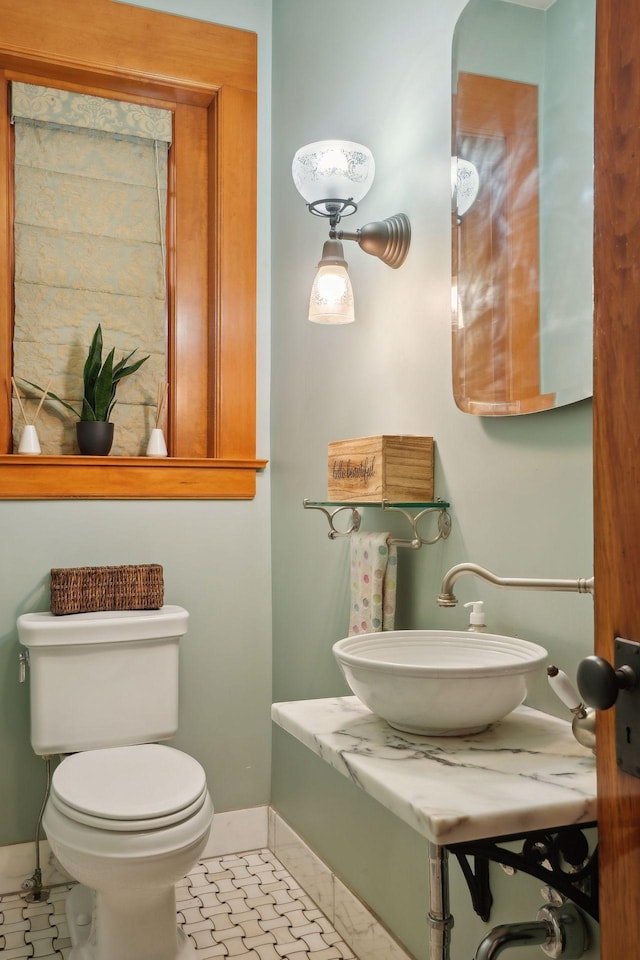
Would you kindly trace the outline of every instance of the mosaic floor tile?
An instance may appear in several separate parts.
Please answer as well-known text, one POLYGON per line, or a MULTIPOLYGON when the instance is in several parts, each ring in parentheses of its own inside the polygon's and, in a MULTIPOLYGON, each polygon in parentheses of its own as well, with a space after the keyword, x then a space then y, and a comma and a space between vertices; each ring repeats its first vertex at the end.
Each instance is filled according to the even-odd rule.
MULTIPOLYGON (((197 960, 213 960, 226 957, 236 960, 357 960, 327 920, 268 849, 201 860, 176 887, 177 921, 194 944, 197 960)), ((68 960, 71 947, 64 909, 65 899, 71 886, 53 888, 47 902, 29 904, 17 895, 0 896, 0 954, 3 960, 55 960, 68 960)))

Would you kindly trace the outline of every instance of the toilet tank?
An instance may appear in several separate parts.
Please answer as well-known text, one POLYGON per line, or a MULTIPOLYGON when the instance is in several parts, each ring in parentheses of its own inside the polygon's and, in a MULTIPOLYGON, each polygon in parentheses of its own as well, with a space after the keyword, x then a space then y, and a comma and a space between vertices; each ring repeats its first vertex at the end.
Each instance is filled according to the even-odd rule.
POLYGON ((188 612, 179 606, 166 605, 157 610, 111 611, 57 616, 48 612, 25 614, 18 618, 19 642, 28 649, 32 747, 37 754, 68 753, 104 747, 160 741, 172 737, 178 728, 178 650, 180 638, 187 632, 188 612))

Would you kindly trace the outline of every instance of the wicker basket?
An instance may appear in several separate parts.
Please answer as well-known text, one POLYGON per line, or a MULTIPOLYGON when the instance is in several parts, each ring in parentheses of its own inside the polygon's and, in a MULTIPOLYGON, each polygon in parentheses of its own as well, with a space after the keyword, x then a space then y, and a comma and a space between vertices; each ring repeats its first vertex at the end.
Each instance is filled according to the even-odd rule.
POLYGON ((96 611, 150 609, 158 609, 163 605, 164 587, 162 566, 157 564, 67 568, 51 569, 51 612, 56 615, 62 615, 96 611))

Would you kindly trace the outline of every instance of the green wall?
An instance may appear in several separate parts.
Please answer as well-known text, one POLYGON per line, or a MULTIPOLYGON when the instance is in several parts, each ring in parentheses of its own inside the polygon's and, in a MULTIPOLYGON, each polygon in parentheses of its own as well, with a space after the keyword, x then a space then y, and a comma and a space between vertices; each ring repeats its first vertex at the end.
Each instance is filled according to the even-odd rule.
MULTIPOLYGON (((164 566, 165 602, 180 604, 190 611, 190 628, 181 648, 180 730, 174 743, 197 757, 204 765, 217 812, 269 803, 270 790, 271 614, 270 554, 270 482, 268 470, 258 475, 256 499, 249 502, 0 502, 0 759, 0 845, 32 840, 44 788, 44 763, 32 754, 29 738, 28 684, 18 685, 18 643, 15 623, 19 613, 49 608, 47 578, 50 567, 157 562, 164 566)), ((162 4, 162 9, 257 31, 260 47, 259 194, 258 413, 258 457, 269 457, 269 180, 271 7, 259 0, 171 0, 162 4)))
MULTIPOLYGON (((528 638, 547 647, 551 659, 571 673, 593 644, 593 609, 591 597, 497 590, 466 577, 458 582, 459 607, 443 611, 435 603, 443 573, 455 563, 471 559, 506 577, 578 577, 592 574, 591 401, 539 415, 491 420, 460 414, 452 399, 450 331, 450 89, 452 32, 465 0, 350 0, 273 0, 273 76, 272 529, 274 700, 293 700, 344 694, 347 690, 330 653, 332 643, 346 634, 348 623, 348 544, 329 540, 323 516, 302 509, 302 498, 321 499, 326 493, 327 443, 333 440, 384 433, 430 434, 436 438, 436 494, 452 502, 453 531, 447 542, 400 554, 398 627, 465 627, 468 620, 462 601, 484 599, 490 628, 528 638), (309 215, 290 178, 291 158, 301 144, 333 136, 364 142, 376 159, 376 181, 346 230, 403 210, 412 220, 412 246, 405 264, 397 272, 344 243, 356 300, 356 323, 332 329, 308 324, 306 314, 309 291, 327 225, 309 215)), ((426 957, 424 843, 317 758, 309 756, 281 730, 274 737, 272 801, 285 818, 373 908, 419 958, 426 957)), ((539 883, 521 875, 508 879, 498 867, 491 872, 497 903, 490 923, 534 918, 540 902, 539 883)), ((474 915, 456 863, 452 864, 454 926, 453 957, 471 956, 486 928, 474 915)), ((531 703, 563 716, 563 710, 540 679, 531 703)), ((368 509, 362 526, 387 530, 390 519, 368 509)), ((522 960, 540 956, 538 947, 521 949, 522 960)))

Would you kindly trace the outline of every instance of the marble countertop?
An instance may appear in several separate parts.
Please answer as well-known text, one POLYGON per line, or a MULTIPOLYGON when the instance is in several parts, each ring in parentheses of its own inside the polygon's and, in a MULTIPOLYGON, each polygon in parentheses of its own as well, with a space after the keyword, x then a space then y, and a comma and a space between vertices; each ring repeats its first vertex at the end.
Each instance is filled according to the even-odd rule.
POLYGON ((371 713, 355 696, 273 704, 273 721, 429 840, 443 846, 451 844, 596 820, 596 789, 595 760, 591 752, 576 742, 568 722, 523 706, 485 732, 464 737, 431 737, 399 732, 371 713))

